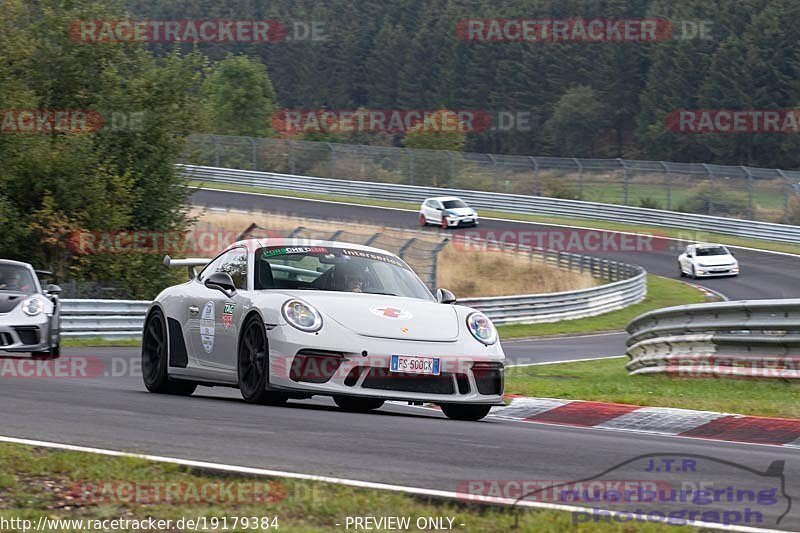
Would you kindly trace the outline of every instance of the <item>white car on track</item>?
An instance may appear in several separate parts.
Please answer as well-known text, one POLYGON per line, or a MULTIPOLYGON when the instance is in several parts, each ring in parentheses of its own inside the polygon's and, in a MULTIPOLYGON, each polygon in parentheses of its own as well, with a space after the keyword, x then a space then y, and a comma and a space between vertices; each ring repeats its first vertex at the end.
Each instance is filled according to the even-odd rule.
POLYGON ((401 258, 380 249, 338 242, 282 239, 250 240, 234 243, 213 260, 164 258, 167 266, 206 266, 188 282, 165 289, 149 307, 143 332, 142 359, 144 384, 150 392, 189 395, 199 384, 238 387, 247 402, 278 404, 289 399, 328 395, 343 409, 364 411, 378 408, 387 400, 438 404, 450 419, 477 420, 487 415, 492 405, 503 405, 504 354, 494 327, 486 315, 455 303, 455 296, 441 288, 433 295, 401 258))
POLYGON ((694 278, 703 277, 728 276, 737 276, 740 272, 738 262, 732 253, 722 244, 693 244, 688 246, 678 259, 679 268, 681 277, 689 275, 694 278))
POLYGON ((419 219, 420 225, 425 226, 429 224, 441 225, 443 229, 459 226, 468 225, 474 226, 479 224, 479 220, 478 213, 459 198, 450 196, 427 198, 422 204, 420 208, 419 219))

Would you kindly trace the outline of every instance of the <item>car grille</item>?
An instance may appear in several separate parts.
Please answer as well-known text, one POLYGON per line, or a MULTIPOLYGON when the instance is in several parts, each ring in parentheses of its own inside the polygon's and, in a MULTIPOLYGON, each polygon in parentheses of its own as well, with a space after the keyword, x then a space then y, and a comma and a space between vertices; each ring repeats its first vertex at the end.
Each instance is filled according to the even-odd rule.
POLYGON ((39 344, 39 331, 37 327, 33 326, 22 326, 14 328, 22 343, 26 345, 32 345, 39 344))
POLYGON ((368 372, 363 383, 363 388, 429 394, 453 394, 455 390, 453 380, 453 374, 443 372, 440 376, 397 373, 390 372, 387 368, 372 367, 368 372))

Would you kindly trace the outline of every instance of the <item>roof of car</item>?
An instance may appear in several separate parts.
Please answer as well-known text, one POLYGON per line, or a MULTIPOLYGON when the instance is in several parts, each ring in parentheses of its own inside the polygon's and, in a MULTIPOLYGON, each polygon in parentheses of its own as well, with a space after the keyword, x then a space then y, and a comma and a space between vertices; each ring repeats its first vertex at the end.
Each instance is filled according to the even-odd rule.
POLYGON ((315 240, 311 239, 295 238, 270 238, 262 239, 253 238, 238 241, 230 245, 226 250, 239 246, 246 246, 249 250, 253 250, 264 247, 282 246, 291 247, 315 247, 344 248, 361 251, 373 252, 398 257, 394 253, 378 248, 357 244, 340 241, 315 240))
POLYGON ((427 199, 426 201, 431 200, 443 201, 452 200, 461 200, 460 198, 453 196, 442 196, 438 197, 432 197, 427 199))
POLYGON ((699 243, 694 246, 697 248, 705 248, 720 247, 724 247, 724 245, 713 243, 699 243))
POLYGON ((5 259, 0 259, 0 264, 7 264, 25 267, 31 269, 33 269, 32 265, 28 263, 13 260, 5 259))

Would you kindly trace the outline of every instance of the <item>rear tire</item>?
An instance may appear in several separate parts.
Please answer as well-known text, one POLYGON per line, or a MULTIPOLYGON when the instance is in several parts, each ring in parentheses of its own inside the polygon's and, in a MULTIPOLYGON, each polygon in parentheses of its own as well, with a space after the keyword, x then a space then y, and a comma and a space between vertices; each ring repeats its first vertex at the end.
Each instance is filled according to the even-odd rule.
POLYGON ((142 343, 142 374, 144 383, 147 390, 153 393, 168 394, 184 396, 190 396, 195 390, 198 384, 188 381, 178 381, 168 378, 168 348, 166 324, 162 312, 158 309, 154 309, 147 318, 144 327, 142 343))
POLYGON ((241 394, 245 401, 249 403, 267 405, 281 405, 287 402, 287 396, 284 394, 266 390, 269 371, 269 353, 266 332, 263 322, 258 315, 254 314, 248 320, 243 328, 239 342, 237 361, 238 383, 241 394))
POLYGON ((334 396, 333 399, 337 406, 346 411, 357 412, 367 412, 379 408, 384 404, 384 400, 371 398, 363 398, 348 396, 334 396))
POLYGON ((487 416, 491 409, 491 406, 485 405, 473 405, 451 404, 441 404, 440 406, 444 414, 449 418, 454 420, 471 421, 477 421, 482 419, 487 416))
POLYGON ((682 278, 686 277, 686 275, 682 268, 681 264, 680 263, 678 264, 680 277, 682 278))

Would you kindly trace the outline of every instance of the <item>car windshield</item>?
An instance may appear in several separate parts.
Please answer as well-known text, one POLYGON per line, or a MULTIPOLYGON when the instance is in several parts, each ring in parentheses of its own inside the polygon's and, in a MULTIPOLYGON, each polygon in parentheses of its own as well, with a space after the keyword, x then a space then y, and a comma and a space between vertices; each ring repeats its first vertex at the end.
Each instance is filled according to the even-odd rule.
POLYGON ((450 209, 465 208, 469 206, 466 203, 459 199, 449 200, 443 201, 443 205, 445 209, 450 209))
POLYGON ((728 255, 729 253, 726 248, 722 247, 707 247, 703 248, 696 248, 696 255, 700 257, 709 256, 728 255))
POLYGON ((347 248, 314 246, 277 246, 258 249, 255 257, 254 288, 258 290, 280 289, 332 291, 389 295, 431 300, 432 296, 420 279, 402 261, 391 255, 347 248))
POLYGON ((36 285, 33 277, 28 269, 22 266, 6 264, 0 264, 0 291, 21 292, 31 294, 36 292, 36 285))

